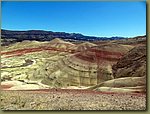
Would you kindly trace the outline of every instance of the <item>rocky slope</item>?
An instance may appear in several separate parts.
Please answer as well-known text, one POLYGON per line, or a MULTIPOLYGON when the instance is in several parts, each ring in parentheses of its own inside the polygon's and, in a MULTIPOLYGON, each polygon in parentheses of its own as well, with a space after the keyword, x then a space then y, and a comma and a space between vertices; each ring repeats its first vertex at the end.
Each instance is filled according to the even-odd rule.
POLYGON ((113 65, 112 70, 113 68, 113 73, 115 78, 126 77, 139 77, 146 76, 146 46, 140 46, 136 47, 127 53, 127 55, 126 55, 117 62, 117 64, 113 65))

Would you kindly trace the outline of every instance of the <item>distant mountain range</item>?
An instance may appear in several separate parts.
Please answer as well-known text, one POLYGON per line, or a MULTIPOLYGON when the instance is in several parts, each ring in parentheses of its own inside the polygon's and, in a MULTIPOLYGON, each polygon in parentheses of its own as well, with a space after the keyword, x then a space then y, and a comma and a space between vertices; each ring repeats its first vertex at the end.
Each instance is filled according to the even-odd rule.
POLYGON ((124 37, 100 37, 90 36, 86 36, 78 33, 74 33, 58 32, 48 31, 38 30, 34 30, 22 31, 18 31, 6 30, 2 29, 1 32, 1 38, 4 39, 10 39, 17 41, 15 40, 19 41, 28 40, 45 41, 49 41, 55 38, 60 38, 67 41, 89 41, 104 40, 113 40, 124 39, 124 37))

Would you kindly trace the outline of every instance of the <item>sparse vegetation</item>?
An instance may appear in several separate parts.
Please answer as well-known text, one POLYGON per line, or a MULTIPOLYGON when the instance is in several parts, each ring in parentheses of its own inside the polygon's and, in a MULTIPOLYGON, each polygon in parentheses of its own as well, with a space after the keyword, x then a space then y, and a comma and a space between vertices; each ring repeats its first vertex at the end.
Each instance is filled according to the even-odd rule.
POLYGON ((115 94, 101 93, 90 91, 70 90, 61 90, 51 89, 53 90, 41 91, 43 90, 35 91, 2 91, 1 96, 1 109, 4 110, 146 110, 146 96, 143 94, 137 95, 139 94, 115 94))
POLYGON ((124 69, 119 70, 117 65, 123 62, 125 63, 127 62, 121 59, 135 46, 133 45, 122 45, 112 41, 96 43, 95 44, 90 42, 82 43, 76 43, 66 42, 58 38, 48 42, 30 41, 24 41, 11 44, 7 46, 2 46, 1 58, 1 86, 2 90, 1 97, 1 106, 2 110, 145 110, 146 108, 146 62, 145 60, 146 56, 142 56, 142 60, 139 58, 135 58, 140 62, 136 63, 133 59, 128 58, 130 64, 124 66, 123 65, 124 69), (103 93, 104 92, 109 92, 109 94, 103 93), (127 75, 128 71, 130 75, 127 75), (123 71, 121 73, 118 71, 123 71), (126 67, 130 67, 129 69, 126 67), (133 62, 134 64, 132 67, 133 62))

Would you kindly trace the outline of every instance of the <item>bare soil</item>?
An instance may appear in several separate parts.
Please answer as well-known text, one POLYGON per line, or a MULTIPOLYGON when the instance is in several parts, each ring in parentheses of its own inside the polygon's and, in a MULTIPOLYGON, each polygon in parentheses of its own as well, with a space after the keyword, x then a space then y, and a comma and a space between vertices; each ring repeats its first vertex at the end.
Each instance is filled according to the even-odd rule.
POLYGON ((2 90, 1 93, 1 109, 4 110, 146 110, 146 96, 145 94, 137 93, 120 93, 102 92, 87 90, 64 89, 44 89, 42 90, 38 90, 14 91, 2 90))

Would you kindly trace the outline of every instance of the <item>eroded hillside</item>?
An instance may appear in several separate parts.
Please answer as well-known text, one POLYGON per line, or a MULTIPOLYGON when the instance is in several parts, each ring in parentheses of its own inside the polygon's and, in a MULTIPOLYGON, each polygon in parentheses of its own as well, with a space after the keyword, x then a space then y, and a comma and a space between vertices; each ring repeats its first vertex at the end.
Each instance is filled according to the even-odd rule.
MULTIPOLYGON (((140 63, 140 67, 135 67, 138 69, 134 71, 137 75, 143 75, 139 70, 146 67, 146 62, 143 64, 144 61, 138 58, 142 52, 138 51, 139 55, 134 53, 139 61, 138 63, 130 57, 130 52, 134 51, 138 46, 143 52, 145 48, 141 49, 137 44, 136 41, 134 45, 120 44, 121 41, 115 42, 110 41, 99 43, 98 44, 93 42, 75 43, 67 42, 59 38, 57 38, 50 41, 38 42, 40 41, 25 41, 19 42, 6 46, 2 46, 1 56, 2 58, 1 64, 2 70, 1 68, 2 74, 1 72, 2 88, 5 89, 15 90, 28 89, 34 89, 57 88, 73 88, 84 89, 92 87, 97 86, 102 83, 113 80, 117 78, 124 77, 133 77, 129 75, 127 76, 120 76, 124 72, 129 73, 123 70, 122 73, 119 73, 119 62, 125 61, 124 69, 124 70, 128 70, 125 68, 128 67, 126 60, 125 60, 126 56, 129 56, 129 62, 135 61, 134 64, 139 66, 140 63)), ((130 68, 130 72, 135 69, 130 68)), ((143 74, 145 71, 147 69, 143 69, 143 74)), ((128 86, 124 85, 125 87, 128 86)), ((138 39, 133 39, 136 40, 138 39)), ((143 45, 145 44, 140 44, 143 45)), ((130 83, 130 78, 129 81, 130 83)))

